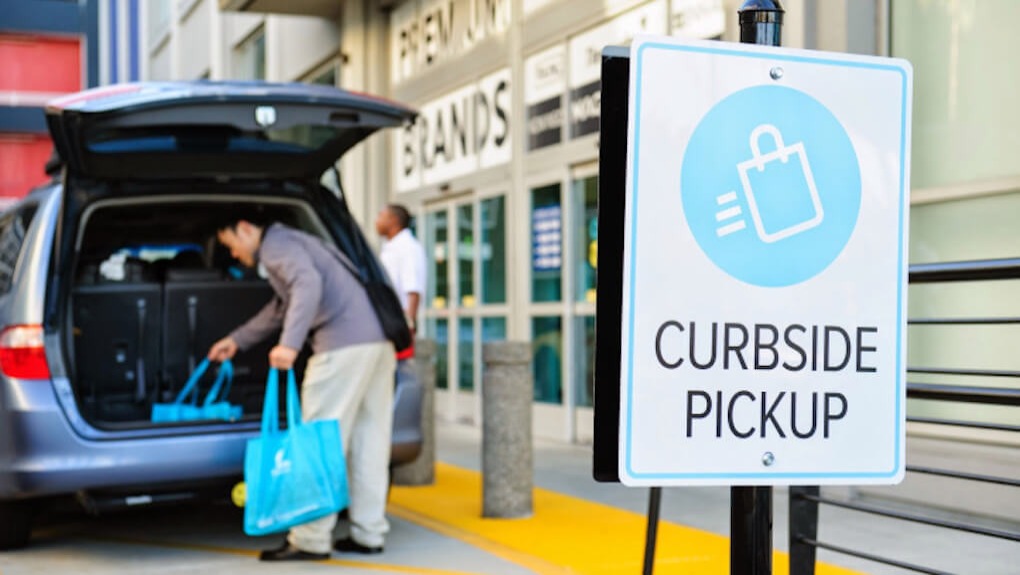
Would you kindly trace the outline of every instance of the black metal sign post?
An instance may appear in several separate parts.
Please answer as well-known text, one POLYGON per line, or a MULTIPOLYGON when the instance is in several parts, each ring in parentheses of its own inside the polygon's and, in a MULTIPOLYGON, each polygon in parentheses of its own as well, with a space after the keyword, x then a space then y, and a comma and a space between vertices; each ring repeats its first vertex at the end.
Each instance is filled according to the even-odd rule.
MULTIPOLYGON (((594 395, 595 399, 593 476, 599 482, 619 482, 618 461, 619 456, 620 390, 619 386, 621 337, 619 326, 622 309, 622 293, 626 172, 629 64, 629 49, 622 47, 607 47, 603 50, 599 177, 599 263, 602 270, 619 270, 619 273, 599 273, 598 288, 594 395)), ((772 550, 772 488, 767 486, 731 487, 731 575, 770 575, 772 550)), ((741 42, 780 46, 783 9, 780 0, 746 0, 739 12, 741 42)), ((661 501, 661 488, 651 488, 643 574, 652 574, 661 501)))
MULTIPOLYGON (((730 575, 772 575, 772 529, 773 511, 771 486, 736 486, 731 488, 730 563, 730 575)), ((784 10, 779 0, 746 0, 739 10, 740 42, 744 43, 777 46, 781 45, 781 29, 784 10)))

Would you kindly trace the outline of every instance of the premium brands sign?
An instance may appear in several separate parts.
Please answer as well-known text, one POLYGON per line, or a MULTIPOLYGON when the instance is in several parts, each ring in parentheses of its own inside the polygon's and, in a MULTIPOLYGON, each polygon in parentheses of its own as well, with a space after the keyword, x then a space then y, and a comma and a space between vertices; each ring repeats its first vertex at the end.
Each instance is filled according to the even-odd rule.
POLYGON ((412 0, 402 4, 391 14, 391 80, 395 85, 429 71, 437 65, 467 52, 484 39, 501 34, 509 28, 511 17, 511 0, 412 0))
POLYGON ((425 185, 437 184, 474 171, 506 163, 511 159, 511 73, 507 68, 420 106, 417 121, 398 132, 395 149, 396 187, 399 192, 410 191, 425 185))

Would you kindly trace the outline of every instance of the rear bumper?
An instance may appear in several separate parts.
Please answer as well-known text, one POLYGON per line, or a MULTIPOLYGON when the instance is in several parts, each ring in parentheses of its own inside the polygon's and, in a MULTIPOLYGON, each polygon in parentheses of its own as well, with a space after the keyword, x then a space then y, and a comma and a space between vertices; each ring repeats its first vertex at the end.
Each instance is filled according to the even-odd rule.
POLYGON ((8 404, 0 414, 0 500, 73 493, 81 490, 196 482, 242 476, 245 443, 258 432, 225 430, 187 435, 139 435, 121 438, 109 433, 102 439, 84 438, 72 427, 60 406, 53 400, 47 403, 35 401, 29 406, 8 404))

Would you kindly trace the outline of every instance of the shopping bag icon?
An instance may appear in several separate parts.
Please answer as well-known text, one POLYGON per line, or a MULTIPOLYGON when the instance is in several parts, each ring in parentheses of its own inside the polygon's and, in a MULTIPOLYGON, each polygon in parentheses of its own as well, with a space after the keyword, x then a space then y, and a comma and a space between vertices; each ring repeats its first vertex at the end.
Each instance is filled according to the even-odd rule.
POLYGON ((774 125, 762 124, 755 128, 750 135, 752 158, 737 165, 745 198, 759 238, 765 243, 773 243, 816 227, 822 223, 824 216, 821 200, 816 186, 803 142, 786 145, 780 132, 774 125), (761 141, 770 135, 776 149, 762 154, 761 141))

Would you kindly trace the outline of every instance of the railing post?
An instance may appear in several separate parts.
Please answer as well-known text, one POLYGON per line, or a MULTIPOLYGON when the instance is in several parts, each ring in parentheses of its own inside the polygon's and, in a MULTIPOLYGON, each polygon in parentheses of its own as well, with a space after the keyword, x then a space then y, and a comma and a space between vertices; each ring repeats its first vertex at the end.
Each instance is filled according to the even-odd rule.
POLYGON ((531 414, 533 391, 531 364, 531 344, 524 342, 498 341, 483 344, 484 369, 482 391, 483 430, 482 445, 483 495, 483 517, 513 518, 530 516, 533 512, 532 489, 533 476, 531 414))
POLYGON ((806 495, 817 496, 821 489, 817 486, 791 486, 789 490, 789 527, 790 575, 814 575, 816 563, 816 548, 814 544, 805 541, 816 541, 817 537, 819 506, 817 502, 803 497, 806 495))
POLYGON ((412 462, 395 467, 392 472, 392 480, 395 485, 429 485, 435 482, 435 455, 436 451, 434 402, 436 383, 435 357, 437 350, 437 342, 427 339, 417 339, 415 343, 415 356, 414 360, 417 376, 422 388, 422 450, 418 457, 412 462))

